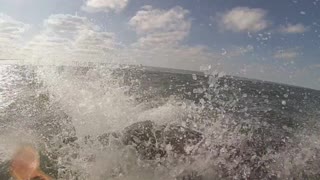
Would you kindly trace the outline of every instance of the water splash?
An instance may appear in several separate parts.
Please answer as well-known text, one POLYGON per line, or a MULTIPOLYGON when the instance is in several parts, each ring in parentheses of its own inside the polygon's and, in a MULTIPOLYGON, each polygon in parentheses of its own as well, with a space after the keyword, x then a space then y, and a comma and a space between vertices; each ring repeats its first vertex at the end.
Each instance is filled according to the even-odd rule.
MULTIPOLYGON (((277 97, 283 97, 282 88, 277 93, 272 85, 268 91, 255 91, 254 86, 259 83, 240 81, 235 83, 221 76, 213 77, 207 87, 200 75, 175 74, 154 72, 147 74, 142 70, 129 67, 117 67, 95 66, 88 68, 57 67, 39 66, 7 71, 3 74, 13 76, 10 83, 3 86, 10 90, 17 90, 14 97, 7 95, 8 91, 3 91, 1 95, 11 101, 2 107, 0 151, 3 163, 8 160, 12 151, 19 143, 28 141, 40 148, 46 171, 58 179, 113 179, 117 180, 134 179, 250 179, 258 178, 263 179, 273 178, 278 179, 317 177, 319 144, 316 130, 317 121, 315 101, 308 101, 308 106, 301 111, 310 113, 293 119, 290 114, 297 113, 296 109, 303 108, 292 103, 300 101, 291 96, 286 98, 285 106, 277 97), (124 131, 134 123, 144 122, 148 120, 154 122, 156 127, 169 127, 185 128, 201 133, 204 139, 195 146, 185 146, 184 150, 188 155, 174 153, 170 144, 157 144, 166 151, 166 156, 156 156, 151 160, 142 159, 135 146, 124 144, 122 138, 124 131), (28 78, 20 80, 26 70, 29 74, 28 78), (16 88, 19 81, 23 83, 16 88)), ((298 98, 308 96, 305 94, 300 96, 298 90, 295 94, 298 98)), ((3 76, 1 83, 9 79, 3 76)), ((265 84, 262 89, 269 88, 265 84)))

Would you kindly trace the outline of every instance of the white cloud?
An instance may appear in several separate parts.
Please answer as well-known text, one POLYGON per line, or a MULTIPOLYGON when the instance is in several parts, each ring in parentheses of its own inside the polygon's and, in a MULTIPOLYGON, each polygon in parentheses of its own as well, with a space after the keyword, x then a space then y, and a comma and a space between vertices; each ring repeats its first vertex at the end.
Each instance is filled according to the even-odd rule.
POLYGON ((280 27, 279 31, 286 34, 296 34, 303 33, 307 31, 308 31, 309 28, 305 26, 302 24, 298 24, 292 25, 294 24, 287 24, 289 25, 280 27))
POLYGON ((44 21, 44 24, 42 32, 34 37, 31 41, 28 42, 25 48, 25 54, 31 56, 30 59, 38 58, 42 58, 46 60, 50 57, 57 61, 61 60, 66 61, 71 61, 72 59, 81 60, 89 60, 101 59, 106 56, 106 52, 110 52, 114 50, 117 46, 115 42, 115 35, 112 33, 101 31, 97 26, 90 22, 87 18, 83 17, 61 14, 53 15, 44 21))
POLYGON ((99 32, 91 30, 82 30, 77 37, 74 42, 75 54, 81 54, 81 56, 84 54, 93 54, 102 57, 106 56, 106 54, 111 52, 115 50, 116 48, 115 37, 113 33, 105 32, 99 32))
POLYGON ((137 12, 135 16, 130 19, 129 24, 133 27, 140 37, 138 44, 148 46, 156 43, 160 46, 163 45, 176 44, 187 37, 189 33, 191 26, 191 20, 186 16, 190 13, 181 7, 178 6, 168 10, 155 9, 150 6, 144 6, 141 10, 137 12))
POLYGON ((18 21, 4 14, 0 14, 0 58, 3 59, 12 59, 19 58, 17 51, 19 51, 21 44, 23 34, 30 28, 30 25, 18 21))
POLYGON ((81 8, 84 10, 88 12, 111 12, 111 11, 115 12, 119 12, 126 8, 129 2, 129 0, 86 0, 85 3, 85 5, 81 8))
POLYGON ((2 14, 0 14, 0 33, 1 39, 17 39, 21 37, 21 36, 30 26, 24 23, 17 21, 10 17, 6 15, 2 14))
POLYGON ((279 50, 274 54, 274 58, 278 59, 287 60, 292 60, 298 57, 299 56, 299 52, 298 54, 297 49, 289 49, 285 50, 279 50))
POLYGON ((85 17, 75 16, 67 14, 55 14, 57 15, 52 15, 47 19, 44 22, 44 30, 48 33, 52 33, 59 36, 68 38, 72 38, 73 36, 78 34, 81 30, 88 29, 99 30, 99 27, 96 26, 92 23, 85 17))
POLYGON ((266 16, 267 12, 265 10, 257 8, 241 7, 236 7, 222 15, 221 18, 220 22, 223 28, 236 32, 257 32, 265 29, 269 26, 269 22, 266 20, 266 16))
POLYGON ((190 12, 178 6, 173 8, 169 10, 154 9, 150 6, 144 6, 141 10, 137 12, 135 16, 131 18, 129 24, 135 28, 138 33, 146 33, 164 31, 168 32, 171 31, 185 31, 189 29, 191 24, 189 20, 186 19, 186 15, 190 12))

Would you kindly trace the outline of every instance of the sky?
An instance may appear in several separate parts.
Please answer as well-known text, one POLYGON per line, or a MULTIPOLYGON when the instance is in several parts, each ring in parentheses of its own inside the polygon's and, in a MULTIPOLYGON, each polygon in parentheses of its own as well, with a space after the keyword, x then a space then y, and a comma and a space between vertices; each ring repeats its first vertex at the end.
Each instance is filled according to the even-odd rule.
POLYGON ((136 64, 151 66, 183 69, 225 74, 296 85, 320 90, 320 0, 187 0, 41 0, 0 0, 0 59, 17 59, 32 63, 46 63, 51 64, 97 62, 136 64))

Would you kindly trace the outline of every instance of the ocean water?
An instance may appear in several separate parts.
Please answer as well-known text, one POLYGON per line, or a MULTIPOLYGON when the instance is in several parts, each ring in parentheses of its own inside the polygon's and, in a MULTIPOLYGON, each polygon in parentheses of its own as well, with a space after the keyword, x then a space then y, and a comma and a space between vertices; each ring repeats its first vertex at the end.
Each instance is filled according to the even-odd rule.
POLYGON ((203 73, 146 67, 105 65, 93 65, 89 67, 52 66, 0 65, 0 179, 10 179, 8 171, 8 163, 14 150, 22 144, 32 144, 40 150, 42 169, 56 179, 129 180, 170 180, 255 179, 320 179, 320 135, 319 131, 320 109, 320 91, 273 83, 209 73, 203 73))

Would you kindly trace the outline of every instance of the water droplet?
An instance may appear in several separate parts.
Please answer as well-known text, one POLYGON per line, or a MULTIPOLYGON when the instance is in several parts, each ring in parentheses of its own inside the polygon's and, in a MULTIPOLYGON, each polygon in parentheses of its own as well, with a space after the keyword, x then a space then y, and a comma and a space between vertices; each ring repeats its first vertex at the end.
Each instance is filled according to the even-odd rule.
POLYGON ((201 98, 200 101, 201 104, 205 104, 205 100, 201 98))
POLYGON ((192 76, 193 80, 197 80, 197 75, 196 74, 192 74, 192 76))
POLYGON ((221 55, 226 55, 227 53, 227 52, 223 47, 221 55))
POLYGON ((286 105, 287 104, 285 100, 283 100, 282 103, 282 105, 286 105))

